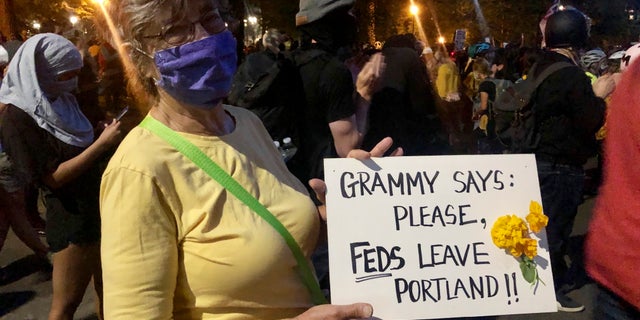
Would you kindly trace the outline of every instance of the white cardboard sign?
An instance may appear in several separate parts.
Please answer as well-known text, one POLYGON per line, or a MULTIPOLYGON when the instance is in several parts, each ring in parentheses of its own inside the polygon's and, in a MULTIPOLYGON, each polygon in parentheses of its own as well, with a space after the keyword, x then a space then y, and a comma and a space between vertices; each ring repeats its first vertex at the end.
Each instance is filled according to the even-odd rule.
POLYGON ((429 319, 453 317, 550 312, 557 311, 547 242, 544 230, 530 237, 538 240, 538 256, 534 258, 541 281, 535 285, 526 282, 519 267, 519 260, 493 244, 491 234, 492 225, 501 215, 514 214, 525 220, 531 200, 541 202, 535 159, 533 155, 475 155, 471 156, 437 156, 376 158, 362 162, 354 159, 325 159, 325 181, 327 185, 327 202, 331 295, 333 304, 368 302, 374 306, 374 316, 383 319, 429 319))

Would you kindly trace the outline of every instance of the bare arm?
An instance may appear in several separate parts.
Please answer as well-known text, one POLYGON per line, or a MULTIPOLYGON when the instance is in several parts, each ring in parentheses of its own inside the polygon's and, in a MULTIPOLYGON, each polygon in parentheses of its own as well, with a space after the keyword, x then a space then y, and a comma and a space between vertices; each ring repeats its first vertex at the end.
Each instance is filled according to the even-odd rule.
POLYGON ((114 121, 106 127, 98 139, 81 153, 75 157, 63 162, 52 172, 43 177, 43 182, 49 187, 53 189, 59 188, 78 177, 83 173, 105 152, 120 141, 120 122, 114 121))
POLYGON ((359 148, 367 131, 367 121, 370 104, 373 94, 379 89, 380 81, 386 67, 384 60, 384 56, 380 54, 374 54, 359 74, 356 83, 356 90, 357 92, 355 100, 356 106, 355 114, 350 117, 331 122, 329 125, 337 152, 340 157, 346 157, 351 150, 359 148))
POLYGON ((359 147, 365 133, 358 130, 358 122, 355 114, 350 117, 345 118, 329 123, 329 126, 331 131, 338 156, 345 158, 350 151, 359 147))

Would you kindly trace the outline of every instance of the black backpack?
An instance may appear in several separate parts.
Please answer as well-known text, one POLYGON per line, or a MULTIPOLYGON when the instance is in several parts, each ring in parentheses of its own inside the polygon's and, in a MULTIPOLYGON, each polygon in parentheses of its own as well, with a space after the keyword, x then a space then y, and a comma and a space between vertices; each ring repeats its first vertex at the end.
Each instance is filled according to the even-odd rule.
MULTIPOLYGON (((495 96, 494 101, 488 100, 488 111, 486 114, 488 118, 485 132, 484 132, 487 137, 491 139, 496 139, 495 120, 495 114, 493 106, 495 102, 499 99, 502 94, 511 90, 514 85, 513 81, 506 79, 502 79, 488 78, 483 81, 489 81, 493 83, 495 87, 495 96)), ((480 110, 481 101, 478 93, 473 102, 473 108, 474 112, 480 110)))
POLYGON ((304 105, 304 98, 301 78, 293 60, 282 54, 276 55, 263 51, 248 55, 244 63, 240 65, 234 77, 231 90, 227 100, 229 104, 249 109, 260 118, 273 140, 280 140, 287 137, 293 138, 294 144, 298 142, 299 136, 298 125, 304 105))
POLYGON ((536 127, 535 112, 534 104, 531 100, 536 90, 539 86, 548 76, 561 69, 575 65, 567 62, 555 62, 549 66, 536 77, 534 77, 535 71, 537 64, 534 64, 524 79, 507 88, 503 92, 495 94, 497 95, 492 107, 493 129, 497 138, 506 148, 509 152, 516 153, 531 152, 537 147, 540 140, 540 135, 536 127))

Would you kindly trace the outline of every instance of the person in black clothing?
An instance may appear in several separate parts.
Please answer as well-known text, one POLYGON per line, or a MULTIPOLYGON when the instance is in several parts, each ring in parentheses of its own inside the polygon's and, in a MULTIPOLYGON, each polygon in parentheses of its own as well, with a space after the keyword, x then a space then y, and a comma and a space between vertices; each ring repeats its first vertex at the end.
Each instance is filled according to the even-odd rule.
POLYGON ((287 137, 292 138, 295 145, 299 145, 297 129, 299 125, 300 112, 304 107, 304 95, 299 74, 288 52, 284 51, 284 45, 285 35, 276 29, 269 29, 264 35, 262 41, 264 50, 249 54, 239 67, 233 80, 231 92, 228 98, 228 102, 233 105, 246 108, 256 114, 262 121, 274 141, 281 141, 287 137))
POLYGON ((78 76, 78 88, 74 93, 81 111, 88 119, 95 129, 97 128, 101 121, 106 121, 106 115, 99 105, 99 93, 98 70, 98 65, 95 59, 88 53, 88 43, 81 37, 74 39, 70 39, 75 43, 83 58, 83 65, 78 76))
POLYGON ((397 35, 391 37, 386 41, 382 51, 387 67, 384 75, 381 80, 379 91, 373 95, 369 114, 368 131, 364 138, 362 148, 369 149, 387 136, 393 137, 395 145, 403 148, 405 155, 424 155, 445 154, 447 147, 446 138, 436 111, 433 89, 426 68, 415 49, 416 38, 412 35, 397 35))
MULTIPOLYGON (((568 312, 580 312, 585 307, 567 296, 574 280, 565 261, 568 241, 582 196, 585 173, 582 166, 588 159, 596 154, 597 148, 595 134, 603 123, 605 104, 600 92, 594 92, 589 79, 578 65, 577 50, 587 44, 588 30, 585 16, 577 10, 570 9, 556 12, 549 17, 544 34, 547 47, 542 57, 537 63, 535 77, 554 62, 563 61, 569 62, 577 66, 560 69, 550 75, 542 82, 533 96, 536 125, 540 139, 539 143, 533 151, 536 157, 540 187, 544 211, 549 218, 547 232, 558 310, 568 312)), ((572 267, 579 263, 575 260, 572 267)))
MULTIPOLYGON (((368 69, 360 73, 359 78, 369 78, 356 82, 360 84, 356 92, 350 71, 338 57, 338 51, 355 43, 357 29, 355 17, 351 13, 355 0, 327 1, 314 1, 300 0, 300 10, 296 16, 296 23, 302 39, 300 50, 294 53, 294 59, 298 67, 304 88, 305 98, 305 107, 301 111, 303 115, 301 140, 297 155, 290 161, 297 163, 302 167, 297 175, 301 181, 323 177, 323 157, 345 157, 349 151, 360 147, 366 128, 366 122, 371 96, 376 87, 375 80, 379 73, 375 74, 368 69)), ((381 61, 380 57, 371 60, 381 61)))
MULTIPOLYGON (((296 16, 296 24, 301 37, 301 47, 293 55, 301 77, 305 95, 304 107, 300 109, 300 138, 297 153, 288 163, 288 167, 294 175, 304 183, 313 178, 324 179, 323 159, 329 157, 345 157, 352 150, 360 147, 366 131, 367 116, 372 95, 376 88, 377 80, 384 61, 380 55, 374 56, 358 75, 355 89, 351 73, 343 61, 338 58, 338 53, 355 43, 357 29, 356 20, 351 11, 356 0, 322 0, 316 1, 300 0, 300 10, 296 16)), ((313 258, 315 269, 322 288, 328 290, 328 250, 326 244, 320 244, 313 258)))

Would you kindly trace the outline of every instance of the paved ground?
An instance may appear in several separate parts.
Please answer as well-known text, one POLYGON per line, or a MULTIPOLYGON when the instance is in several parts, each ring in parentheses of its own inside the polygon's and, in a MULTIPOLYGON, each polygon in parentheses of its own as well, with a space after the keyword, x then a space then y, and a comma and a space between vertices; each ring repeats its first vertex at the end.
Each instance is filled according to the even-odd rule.
MULTIPOLYGON (((0 265, 15 275, 3 283, 0 283, 0 319, 7 320, 34 320, 47 319, 52 293, 50 274, 26 246, 17 239, 14 234, 10 233, 6 243, 0 254, 0 265)), ((75 319, 96 319, 93 304, 93 296, 88 290, 84 300, 77 313, 75 319)))

